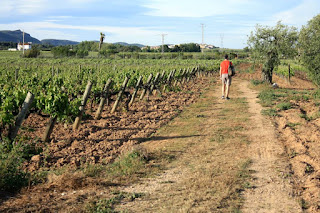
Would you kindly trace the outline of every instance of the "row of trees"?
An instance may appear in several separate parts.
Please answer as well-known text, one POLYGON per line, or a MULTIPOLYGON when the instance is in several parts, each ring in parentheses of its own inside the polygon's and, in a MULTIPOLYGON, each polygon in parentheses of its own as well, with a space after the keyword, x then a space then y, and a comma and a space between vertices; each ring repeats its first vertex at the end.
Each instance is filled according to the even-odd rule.
POLYGON ((298 32, 297 28, 287 26, 279 22, 273 27, 257 25, 255 31, 250 34, 248 41, 248 46, 254 59, 257 60, 262 61, 263 65, 262 72, 262 79, 267 82, 272 83, 272 74, 274 69, 280 64, 280 60, 284 58, 291 58, 300 55, 303 63, 308 69, 310 78, 316 85, 320 86, 320 14, 309 21, 307 25, 302 27, 301 31, 298 32))

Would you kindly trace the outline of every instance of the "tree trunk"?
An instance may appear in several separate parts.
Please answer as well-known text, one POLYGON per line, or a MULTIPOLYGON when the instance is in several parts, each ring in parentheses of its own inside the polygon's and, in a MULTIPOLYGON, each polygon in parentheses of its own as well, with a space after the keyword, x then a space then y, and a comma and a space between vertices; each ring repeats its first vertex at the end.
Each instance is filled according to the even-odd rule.
POLYGON ((262 81, 266 82, 270 84, 272 84, 272 77, 273 69, 268 69, 264 67, 262 69, 262 81))

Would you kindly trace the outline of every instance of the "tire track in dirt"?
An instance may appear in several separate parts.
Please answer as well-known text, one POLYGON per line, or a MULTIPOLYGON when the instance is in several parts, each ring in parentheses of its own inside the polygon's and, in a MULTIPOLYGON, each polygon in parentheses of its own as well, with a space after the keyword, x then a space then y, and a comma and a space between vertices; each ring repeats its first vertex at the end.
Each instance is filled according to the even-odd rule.
POLYGON ((243 209, 243 212, 302 212, 301 208, 293 195, 293 191, 288 179, 285 179, 285 175, 288 171, 288 164, 282 144, 278 141, 275 129, 271 122, 262 116, 261 113, 262 108, 258 102, 257 94, 256 92, 248 88, 248 81, 241 81, 239 84, 239 88, 243 93, 249 104, 249 111, 252 115, 250 123, 251 123, 252 128, 248 133, 252 142, 251 143, 248 152, 252 159, 253 163, 250 169, 254 171, 252 185, 251 189, 246 190, 244 194, 245 202, 243 209))

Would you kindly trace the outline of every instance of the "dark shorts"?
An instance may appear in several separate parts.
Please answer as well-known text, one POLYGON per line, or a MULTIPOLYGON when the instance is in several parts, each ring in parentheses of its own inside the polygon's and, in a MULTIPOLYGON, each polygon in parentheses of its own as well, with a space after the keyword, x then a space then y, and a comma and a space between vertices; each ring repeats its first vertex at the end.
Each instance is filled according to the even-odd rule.
POLYGON ((222 74, 221 79, 223 83, 230 86, 231 84, 232 78, 227 74, 222 74))

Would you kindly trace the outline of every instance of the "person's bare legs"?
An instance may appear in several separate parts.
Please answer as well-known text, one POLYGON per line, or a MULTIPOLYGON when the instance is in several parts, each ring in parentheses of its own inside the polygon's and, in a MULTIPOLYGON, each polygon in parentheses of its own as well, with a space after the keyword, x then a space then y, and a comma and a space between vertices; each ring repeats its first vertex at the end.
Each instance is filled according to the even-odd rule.
POLYGON ((229 96, 229 90, 230 86, 227 82, 226 89, 226 96, 224 97, 228 98, 229 96))
POLYGON ((226 86, 222 80, 222 97, 224 97, 225 91, 225 86, 226 86))

